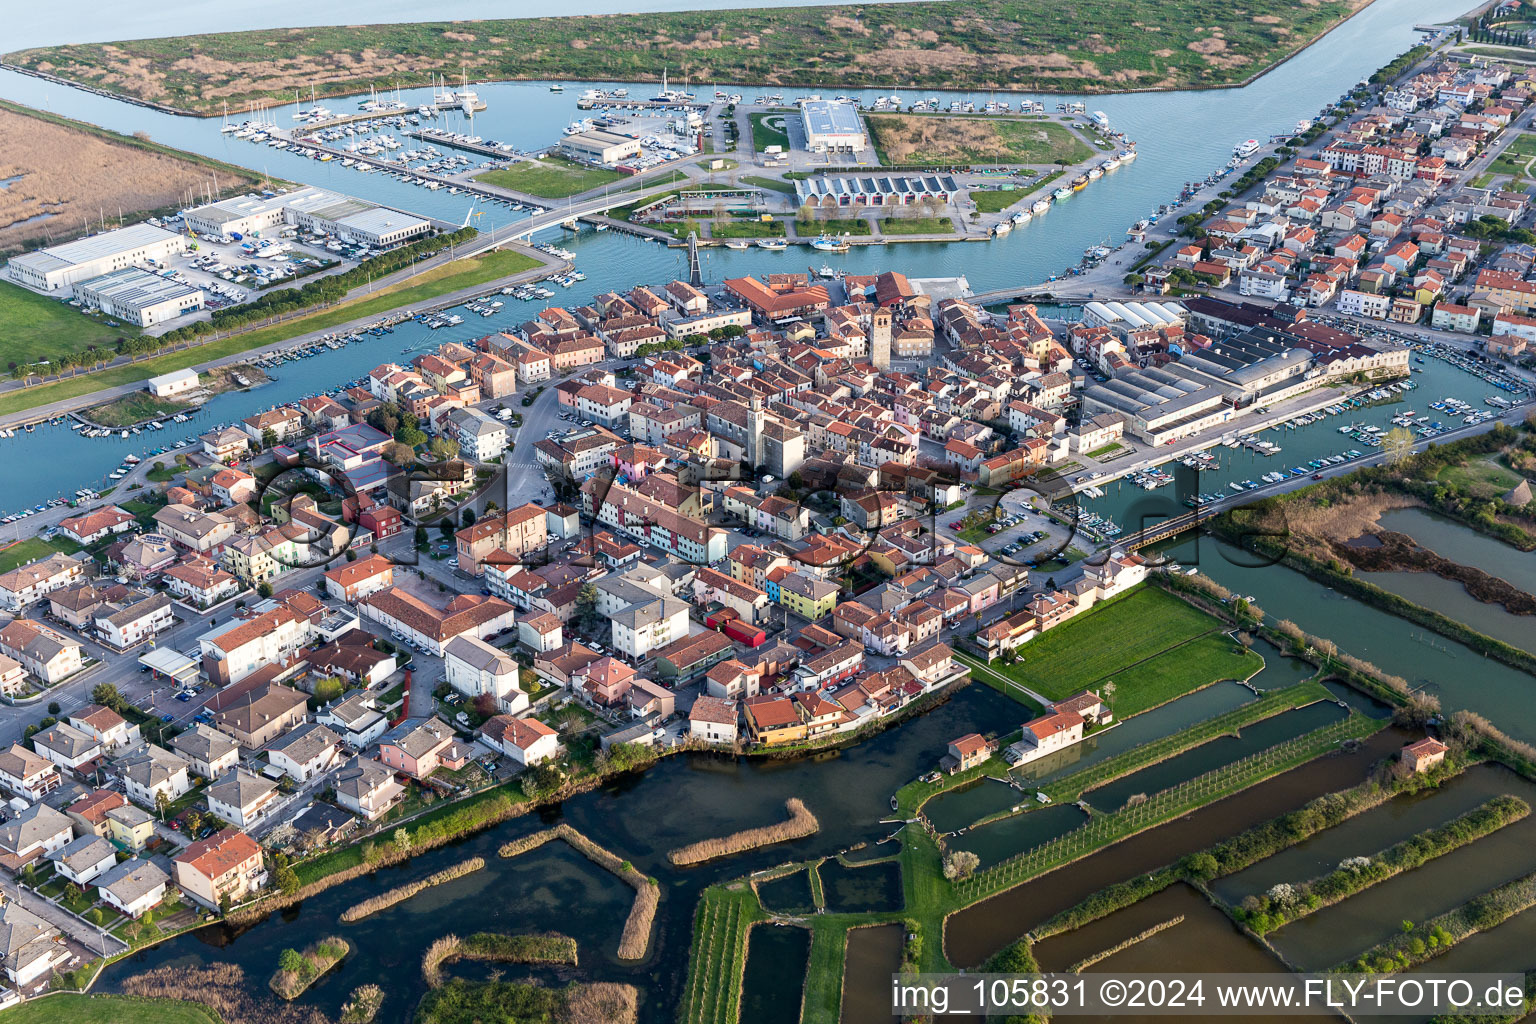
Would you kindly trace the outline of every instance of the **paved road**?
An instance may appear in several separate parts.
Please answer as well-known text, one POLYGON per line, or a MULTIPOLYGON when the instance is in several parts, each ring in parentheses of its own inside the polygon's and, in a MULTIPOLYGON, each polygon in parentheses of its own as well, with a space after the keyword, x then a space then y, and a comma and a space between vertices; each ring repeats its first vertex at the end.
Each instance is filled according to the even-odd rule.
POLYGON ((25 908, 52 925, 96 954, 114 955, 127 949, 127 943, 82 921, 52 902, 33 892, 8 881, 0 882, 0 893, 6 900, 19 902, 25 908))

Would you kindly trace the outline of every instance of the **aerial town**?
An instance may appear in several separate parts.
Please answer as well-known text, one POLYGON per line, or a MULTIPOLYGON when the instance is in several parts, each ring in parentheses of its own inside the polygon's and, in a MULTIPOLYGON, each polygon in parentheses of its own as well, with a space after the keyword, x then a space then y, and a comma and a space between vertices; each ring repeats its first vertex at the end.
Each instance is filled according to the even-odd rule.
POLYGON ((160 40, 115 15, 71 42, 31 22, 0 64, 0 357, 0 1024, 61 1021, 828 1024, 900 1017, 901 981, 942 975, 1472 973, 1513 977, 1512 1001, 1479 1019, 1520 1020, 1536 1002, 1536 714, 1536 562, 1536 11, 1515 0, 1464 10, 1381 0, 1257 16, 1291 32, 1192 29, 1170 8, 1166 79, 1141 81, 1085 22, 1058 83, 994 41, 927 31, 956 61, 893 84, 867 65, 914 49, 937 4, 914 2, 887 53, 840 7, 650 14, 573 18, 307 29, 210 14, 160 40), (666 46, 634 64, 647 22, 716 48, 707 68, 666 46), (258 72, 247 47, 269 35, 293 52, 258 72), (762 26, 781 26, 784 67, 760 66, 762 26), (572 52, 569 72, 546 63, 551 39, 572 52))

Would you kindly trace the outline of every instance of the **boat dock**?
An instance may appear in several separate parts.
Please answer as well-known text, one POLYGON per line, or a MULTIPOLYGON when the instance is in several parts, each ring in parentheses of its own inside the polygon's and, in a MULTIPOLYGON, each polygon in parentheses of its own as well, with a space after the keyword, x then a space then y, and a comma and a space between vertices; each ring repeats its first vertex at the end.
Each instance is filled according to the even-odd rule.
POLYGON ((515 150, 509 143, 499 143, 494 140, 470 141, 456 133, 433 127, 404 129, 399 134, 431 144, 442 145, 496 159, 504 159, 517 155, 515 150))

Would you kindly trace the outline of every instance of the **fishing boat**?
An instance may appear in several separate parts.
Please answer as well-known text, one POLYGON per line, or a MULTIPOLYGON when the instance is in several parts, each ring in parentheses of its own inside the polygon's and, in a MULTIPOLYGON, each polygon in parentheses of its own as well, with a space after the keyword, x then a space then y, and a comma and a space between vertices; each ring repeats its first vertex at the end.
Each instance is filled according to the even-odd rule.
POLYGON ((809 243, 814 250, 826 252, 842 252, 847 250, 849 246, 846 240, 833 237, 823 233, 809 243))
POLYGON ((1074 194, 1074 190, 1069 186, 1063 186, 1056 189, 1052 194, 1053 198, 1059 201, 1070 197, 1074 194))
POLYGON ((1050 200, 1042 198, 1033 203, 1030 210, 1036 215, 1041 215, 1048 211, 1051 205, 1050 200))
POLYGON ((784 251, 787 247, 787 240, 784 238, 774 238, 772 239, 760 239, 756 241, 757 247, 771 251, 784 251))

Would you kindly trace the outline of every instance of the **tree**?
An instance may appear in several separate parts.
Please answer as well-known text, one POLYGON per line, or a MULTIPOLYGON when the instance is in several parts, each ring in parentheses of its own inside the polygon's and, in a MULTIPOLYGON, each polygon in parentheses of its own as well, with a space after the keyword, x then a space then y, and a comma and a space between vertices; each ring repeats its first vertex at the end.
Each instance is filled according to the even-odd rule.
POLYGON ((495 697, 488 693, 483 693, 476 696, 473 707, 477 715, 487 719, 493 717, 497 714, 498 709, 495 697))
POLYGON ((408 853, 411 848, 412 843, 409 833, 403 828, 396 828, 392 835, 392 841, 397 851, 402 854, 408 853))
POLYGON ((413 448, 427 441, 427 435, 417 427, 408 427, 403 424, 395 433, 393 438, 400 444, 413 448))
POLYGON ((263 581, 257 585, 257 592, 260 597, 265 598, 270 598, 273 593, 273 589, 270 583, 263 581))
POLYGON ((300 880, 291 865, 283 863, 274 870, 274 881, 282 892, 290 895, 298 890, 301 886, 300 880))
POLYGON ((476 520, 476 516, 472 508, 467 507, 462 511, 461 518, 462 526, 466 528, 473 525, 476 520))
POLYGON ((91 698, 94 703, 104 706, 120 714, 127 705, 119 690, 113 683, 102 683, 95 686, 91 692, 91 698))
POLYGON ((382 456, 386 461, 401 467, 410 465, 415 459, 415 452, 411 447, 396 441, 390 441, 383 447, 382 456))
POLYGON ((945 878, 952 881, 963 880, 970 877, 979 865, 979 856, 973 852, 964 850, 955 850, 946 854, 943 861, 943 873, 945 878))
POLYGON ((172 802, 166 792, 162 789, 156 791, 155 800, 156 809, 162 821, 164 823, 166 814, 172 802))
POLYGON ((279 953, 279 970, 295 975, 302 974, 307 966, 307 962, 299 952, 291 948, 285 948, 279 953))
POLYGON ((61 705, 56 701, 52 701, 48 704, 47 709, 50 715, 58 715, 61 711, 61 705))
POLYGON ((418 525, 414 528, 413 539, 414 544, 418 547, 424 546, 429 543, 428 532, 424 526, 418 525))
POLYGON ((432 438, 428 444, 428 451, 445 459, 453 459, 459 456, 461 449, 458 442, 450 438, 440 436, 432 438))
POLYGON ((1390 465, 1395 465, 1400 463, 1412 454, 1413 446, 1417 438, 1411 429, 1405 427, 1396 427, 1386 434, 1383 443, 1383 450, 1386 462, 1390 465))
POLYGON ((263 428, 261 436, 261 444, 264 449, 270 449, 278 443, 277 437, 274 431, 270 428, 263 428))
POLYGON ((591 583, 584 583, 578 592, 575 609, 578 631, 583 635, 595 635, 600 631, 604 621, 597 609, 598 594, 595 585, 591 583))
POLYGON ((327 704, 341 696, 345 690, 345 683, 338 676, 329 676, 315 682, 313 694, 316 702, 321 705, 327 704))
POLYGON ((185 816, 186 827, 188 835, 194 838, 201 832, 205 822, 205 815, 200 810, 192 809, 187 812, 185 816))
POLYGON ((454 521, 450 518, 444 518, 438 522, 438 529, 444 541, 448 540, 453 537, 455 530, 454 521))

